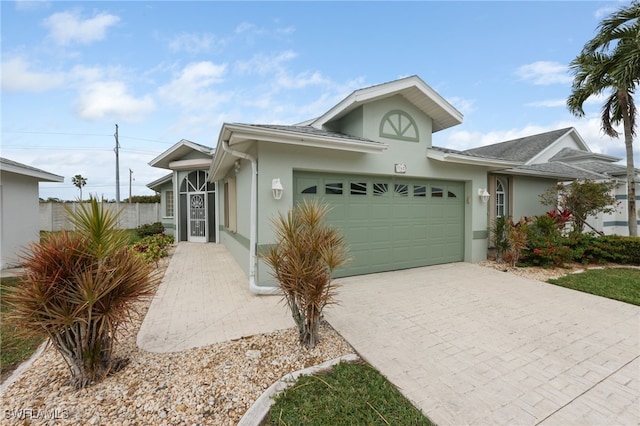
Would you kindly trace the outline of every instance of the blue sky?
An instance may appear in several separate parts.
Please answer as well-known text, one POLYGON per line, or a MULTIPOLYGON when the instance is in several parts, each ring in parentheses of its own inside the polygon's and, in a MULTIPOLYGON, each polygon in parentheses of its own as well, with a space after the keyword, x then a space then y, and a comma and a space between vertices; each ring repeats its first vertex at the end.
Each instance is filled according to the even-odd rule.
POLYGON ((83 192, 115 199, 115 123, 119 124, 121 199, 129 195, 129 170, 133 170, 133 195, 153 194, 145 185, 168 172, 150 167, 147 163, 182 138, 214 147, 223 122, 294 124, 320 115, 356 89, 416 74, 464 114, 463 124, 434 134, 434 144, 456 149, 470 148, 574 125, 593 151, 624 158, 624 141, 602 136, 598 119, 602 99, 588 103, 586 118, 573 118, 564 105, 572 84, 567 65, 593 36, 601 19, 629 2, 606 1, 496 2, 209 2, 137 1, 131 2, 1 1, 2 72, 1 105, 1 156, 64 176, 65 183, 40 184, 40 196, 74 199, 79 195, 70 178, 79 173, 89 180, 83 192))

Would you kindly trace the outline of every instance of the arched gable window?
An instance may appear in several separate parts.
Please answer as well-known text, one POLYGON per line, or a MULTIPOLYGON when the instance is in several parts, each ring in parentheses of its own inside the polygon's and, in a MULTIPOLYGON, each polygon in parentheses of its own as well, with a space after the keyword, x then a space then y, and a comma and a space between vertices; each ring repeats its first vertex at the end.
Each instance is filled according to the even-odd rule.
POLYGON ((413 118, 405 112, 400 110, 392 110, 383 117, 380 124, 379 135, 382 137, 415 142, 419 142, 419 134, 417 125, 413 118))

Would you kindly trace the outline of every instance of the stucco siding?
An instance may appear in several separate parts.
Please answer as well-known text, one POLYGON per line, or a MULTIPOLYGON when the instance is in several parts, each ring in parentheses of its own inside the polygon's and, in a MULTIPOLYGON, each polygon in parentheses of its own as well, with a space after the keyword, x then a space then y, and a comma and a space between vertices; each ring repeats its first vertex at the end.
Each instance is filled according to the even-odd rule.
POLYGON ((365 138, 390 144, 389 150, 392 152, 403 145, 397 146, 393 143, 401 142, 405 144, 418 144, 424 148, 428 148, 432 146, 432 122, 431 118, 425 115, 412 104, 400 95, 396 95, 380 101, 369 103, 364 106, 364 131, 363 136, 365 138), (419 142, 398 141, 380 136, 380 125, 382 120, 387 113, 396 110, 406 112, 415 121, 418 128, 419 138, 419 142))
POLYGON ((38 179, 6 172, 2 172, 0 178, 0 211, 2 216, 1 223, 2 230, 1 235, 1 255, 2 269, 20 264, 18 256, 31 242, 39 240, 39 217, 38 179))
POLYGON ((516 221, 525 216, 535 216, 545 214, 552 207, 543 205, 540 200, 539 195, 543 194, 548 188, 555 186, 556 181, 551 179, 545 179, 516 176, 513 182, 513 197, 511 201, 513 204, 513 219, 516 221))

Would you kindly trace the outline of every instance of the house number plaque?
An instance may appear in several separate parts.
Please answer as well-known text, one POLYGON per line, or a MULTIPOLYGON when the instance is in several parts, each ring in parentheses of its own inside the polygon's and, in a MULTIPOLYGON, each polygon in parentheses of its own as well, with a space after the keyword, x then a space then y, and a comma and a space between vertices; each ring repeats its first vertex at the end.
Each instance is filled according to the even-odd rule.
POLYGON ((395 164, 395 173, 406 173, 406 164, 395 164))

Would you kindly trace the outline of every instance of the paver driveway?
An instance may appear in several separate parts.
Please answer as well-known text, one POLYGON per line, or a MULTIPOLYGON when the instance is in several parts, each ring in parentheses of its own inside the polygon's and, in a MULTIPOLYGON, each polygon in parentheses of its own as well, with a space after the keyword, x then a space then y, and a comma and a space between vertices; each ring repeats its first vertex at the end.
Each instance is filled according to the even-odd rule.
POLYGON ((640 424, 640 307, 586 294, 466 263, 444 265, 341 279, 340 305, 325 308, 325 316, 359 353, 393 382, 437 424, 506 424, 510 425, 561 424, 640 424))

